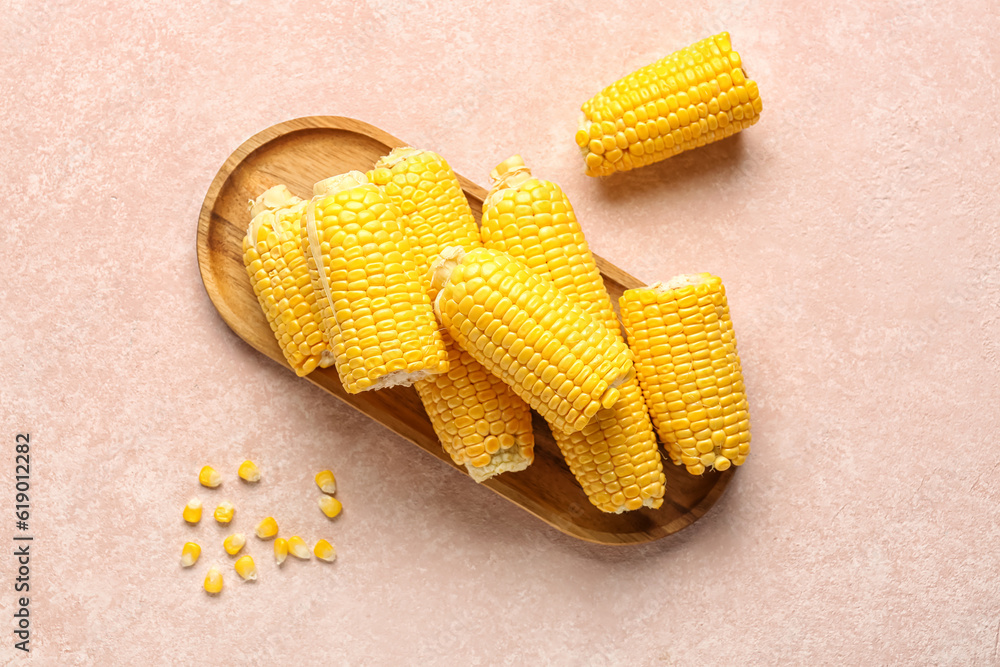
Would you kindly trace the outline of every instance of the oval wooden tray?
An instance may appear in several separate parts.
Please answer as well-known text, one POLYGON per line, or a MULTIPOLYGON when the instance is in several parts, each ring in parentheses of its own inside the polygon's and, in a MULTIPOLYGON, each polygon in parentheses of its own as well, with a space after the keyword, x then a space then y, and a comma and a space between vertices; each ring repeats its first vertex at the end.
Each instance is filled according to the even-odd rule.
MULTIPOLYGON (((380 156, 405 143, 371 125, 350 118, 318 116, 295 119, 271 127, 246 140, 224 163, 209 188, 198 220, 197 247, 199 265, 206 292, 225 322, 242 339, 270 359, 287 366, 253 292, 242 262, 242 242, 249 220, 247 202, 275 184, 284 183, 299 197, 309 197, 315 181, 350 170, 368 171, 380 156)), ((535 414, 535 462, 525 471, 500 475, 482 484, 560 531, 583 540, 605 544, 643 543, 677 532, 702 516, 722 494, 734 470, 693 477, 664 458, 668 494, 659 510, 644 509, 617 515, 604 514, 591 505, 567 468, 544 420, 535 414)), ((315 370, 305 378, 465 474, 464 468, 455 467, 439 443, 413 387, 349 394, 345 393, 333 368, 315 370)), ((642 285, 636 279, 597 256, 609 292, 615 303, 624 289, 642 285)), ((486 191, 463 177, 459 177, 478 222, 486 191)))

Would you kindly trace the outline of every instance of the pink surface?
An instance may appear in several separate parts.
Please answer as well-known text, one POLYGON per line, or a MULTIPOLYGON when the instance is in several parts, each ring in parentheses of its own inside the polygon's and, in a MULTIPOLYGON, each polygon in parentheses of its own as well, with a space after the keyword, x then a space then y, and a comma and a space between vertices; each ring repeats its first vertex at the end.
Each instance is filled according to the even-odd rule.
MULTIPOLYGON (((998 16, 992 4, 723 2, 638 10, 630 2, 583 2, 561 9, 517 1, 419 9, 404 1, 317 8, 314 3, 148 2, 133 11, 109 11, 99 2, 4 3, 0 13, 0 169, 6 221, 0 397, 5 443, 0 538, 10 544, 14 433, 32 434, 32 658, 41 664, 134 664, 151 658, 179 663, 348 663, 493 664, 1000 663, 998 595, 1000 369, 997 120, 998 16), (514 151, 570 194, 595 251, 648 282, 685 271, 715 271, 727 283, 751 404, 754 452, 717 506, 693 527, 651 546, 597 547, 563 536, 254 352, 223 325, 201 287, 194 249, 197 212, 215 171, 242 140, 275 122, 312 113, 354 116, 447 157, 458 171, 485 185, 490 167, 514 151), (586 177, 573 138, 579 105, 599 88, 658 56, 725 28, 765 100, 762 121, 742 136, 603 183, 586 177), (210 506, 227 497, 238 505, 234 528, 248 533, 265 512, 308 539, 331 538, 341 554, 336 564, 289 562, 278 572, 265 545, 249 540, 262 574, 256 584, 241 584, 221 548, 222 531, 209 519, 195 529, 181 523, 180 509, 196 493, 210 506), (320 515, 311 476, 325 466, 337 471, 345 513, 333 524, 320 515), (211 561, 225 565, 226 590, 212 600, 199 587, 211 561), (244 456, 258 461, 265 478, 257 489, 240 484, 234 472, 244 456), (221 490, 198 490, 195 473, 208 462, 226 475, 221 490), (205 548, 191 572, 178 567, 181 544, 192 537, 205 548)), ((13 558, 0 556, 0 664, 21 656, 11 648, 13 558)))

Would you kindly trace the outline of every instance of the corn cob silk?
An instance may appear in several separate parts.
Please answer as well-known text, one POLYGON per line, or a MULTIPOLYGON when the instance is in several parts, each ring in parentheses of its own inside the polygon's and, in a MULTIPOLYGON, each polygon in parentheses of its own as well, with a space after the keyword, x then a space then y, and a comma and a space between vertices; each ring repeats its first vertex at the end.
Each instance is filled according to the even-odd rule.
MULTIPOLYGON (((533 461, 533 432, 529 407, 509 386, 485 368, 444 333, 449 365, 449 371, 417 381, 415 386, 435 431, 445 450, 456 464, 465 466, 472 478, 479 482, 501 473, 523 470, 533 461)), ((409 148, 400 148, 380 159, 368 176, 404 214, 410 243, 419 273, 425 277, 424 289, 433 297, 427 271, 446 246, 457 246, 467 251, 481 246, 479 230, 457 178, 445 160, 433 152, 409 148)))
MULTIPOLYGON (((612 337, 624 345, 619 323, 603 281, 568 198, 556 184, 534 178, 519 156, 514 156, 499 165, 492 173, 493 185, 484 205, 481 233, 486 247, 504 252, 521 261, 534 273, 552 281, 570 302, 580 306, 612 337)), ((636 378, 631 378, 620 385, 621 398, 612 407, 603 407, 582 430, 571 433, 553 427, 553 435, 571 470, 593 504, 604 512, 618 512, 646 507, 660 507, 665 490, 665 479, 653 429, 636 378)))

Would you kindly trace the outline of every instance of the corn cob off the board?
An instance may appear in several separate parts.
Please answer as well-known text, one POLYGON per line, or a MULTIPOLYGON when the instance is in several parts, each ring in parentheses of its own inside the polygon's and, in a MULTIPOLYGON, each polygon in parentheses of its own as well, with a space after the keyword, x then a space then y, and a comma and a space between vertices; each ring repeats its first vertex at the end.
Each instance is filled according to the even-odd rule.
POLYGON ((316 183, 315 195, 307 204, 303 244, 305 252, 313 258, 310 264, 314 289, 323 294, 320 304, 340 379, 348 393, 412 384, 416 380, 448 370, 448 357, 427 294, 422 288, 399 209, 362 172, 351 172, 316 183))
POLYGON ((253 217, 243 242, 243 256, 246 269, 261 307, 288 363, 299 376, 306 375, 318 366, 329 366, 333 361, 328 352, 328 342, 321 332, 319 309, 301 244, 301 229, 305 202, 292 194, 283 184, 267 190, 250 204, 253 217))
POLYGON ((756 123, 762 110, 757 83, 746 78, 739 54, 732 50, 729 33, 723 32, 678 51, 621 79, 605 89, 584 104, 576 141, 584 156, 588 175, 602 176, 639 167, 663 160, 684 151, 728 137, 756 123))
MULTIPOLYGON (((513 156, 499 165, 491 174, 493 184, 484 204, 481 233, 486 247, 505 252, 522 261, 534 272, 551 280, 572 302, 580 305, 614 337, 624 343, 619 321, 569 200, 558 185, 532 177, 520 156, 513 156)), ((593 504, 604 512, 619 512, 644 507, 659 507, 663 501, 665 479, 655 436, 637 380, 633 378, 620 385, 621 398, 612 408, 602 408, 582 431, 567 434, 553 428, 553 435, 571 470, 593 504)))
POLYGON ((676 463, 683 463, 691 474, 701 474, 708 468, 723 470, 743 463, 750 452, 749 412, 735 338, 724 287, 718 277, 704 273, 678 276, 666 283, 626 291, 619 300, 630 346, 635 354, 635 368, 648 403, 653 422, 676 463))
POLYGON ((453 339, 488 369, 499 376, 556 428, 569 432, 582 429, 601 407, 611 407, 620 397, 618 386, 633 375, 631 355, 626 346, 609 334, 603 325, 567 299, 550 281, 530 272, 526 266, 503 253, 479 247, 467 253, 456 245, 444 249, 433 267, 433 286, 439 290, 435 302, 435 311, 453 339))
MULTIPOLYGON (((449 357, 449 371, 416 382, 415 386, 438 437, 455 464, 464 465, 473 479, 479 482, 501 473, 522 470, 532 462, 534 440, 529 407, 499 378, 487 370, 444 334, 449 357)), ((481 246, 478 228, 458 180, 445 160, 433 152, 409 148, 398 148, 378 161, 368 178, 381 188, 407 217, 408 234, 419 273, 426 277, 430 265, 447 245, 458 245, 467 251, 481 246)), ((424 285, 431 297, 429 280, 425 279, 424 285)))

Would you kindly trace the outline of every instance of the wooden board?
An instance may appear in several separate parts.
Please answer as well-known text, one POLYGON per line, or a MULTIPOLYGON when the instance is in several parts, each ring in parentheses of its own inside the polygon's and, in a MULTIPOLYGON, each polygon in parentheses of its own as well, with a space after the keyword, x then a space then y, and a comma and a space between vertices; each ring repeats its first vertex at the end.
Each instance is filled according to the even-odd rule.
MULTIPOLYGON (((198 260, 205 289, 222 318, 237 335, 268 358, 288 367, 255 297, 242 261, 242 240, 250 220, 246 203, 269 187, 284 182, 298 197, 309 197, 314 181, 350 170, 368 171, 380 156, 405 143, 371 125, 348 118, 319 116, 296 119, 275 125, 248 139, 227 159, 210 186, 201 211, 197 237, 198 260)), ((667 490, 664 506, 656 510, 645 509, 616 515, 604 514, 591 505, 564 462, 544 421, 535 413, 535 462, 525 471, 501 475, 481 484, 562 532, 581 539, 602 544, 644 543, 677 532, 702 516, 722 494, 734 470, 695 477, 672 465, 664 455, 667 490)), ((455 466, 441 447, 413 387, 349 394, 344 391, 334 368, 316 370, 305 378, 465 474, 464 467, 455 466)), ((615 303, 624 289, 639 286, 641 282, 597 256, 609 292, 615 303)), ((486 191, 463 177, 459 177, 478 222, 486 191)))

